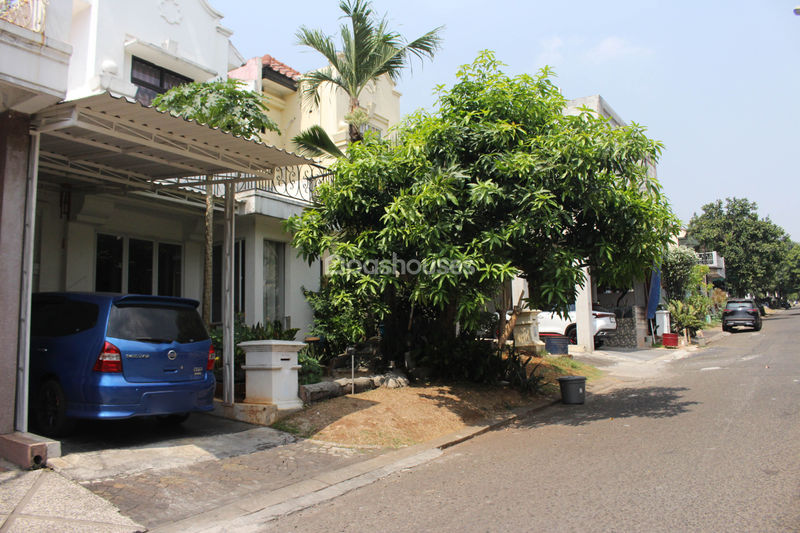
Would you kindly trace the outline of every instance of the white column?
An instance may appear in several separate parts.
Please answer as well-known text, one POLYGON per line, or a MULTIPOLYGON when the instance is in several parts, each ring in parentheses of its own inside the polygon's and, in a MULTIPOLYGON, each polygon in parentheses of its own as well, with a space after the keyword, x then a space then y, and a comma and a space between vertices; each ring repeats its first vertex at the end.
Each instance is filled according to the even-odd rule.
POLYGON ((40 141, 40 133, 32 133, 30 146, 26 190, 26 198, 23 243, 22 274, 20 293, 17 380, 17 390, 15 421, 15 430, 23 432, 27 431, 29 392, 28 382, 29 378, 30 345, 29 340, 30 332, 31 299, 33 276, 33 265, 35 213, 38 181, 38 165, 40 141))
POLYGON ((232 183, 225 183, 225 199, 223 255, 223 340, 223 402, 227 405, 234 405, 234 295, 233 291, 234 283, 234 250, 235 228, 234 205, 235 196, 232 183))
POLYGON ((594 341, 592 331, 592 323, 593 319, 592 312, 592 282, 588 267, 582 269, 584 276, 584 284, 582 288, 579 288, 576 299, 576 315, 577 337, 577 344, 582 347, 585 352, 590 353, 594 351, 594 341))
POLYGON ((524 278, 516 277, 511 281, 512 293, 512 305, 517 307, 518 303, 522 309, 529 309, 524 299, 528 297, 528 283, 524 278))

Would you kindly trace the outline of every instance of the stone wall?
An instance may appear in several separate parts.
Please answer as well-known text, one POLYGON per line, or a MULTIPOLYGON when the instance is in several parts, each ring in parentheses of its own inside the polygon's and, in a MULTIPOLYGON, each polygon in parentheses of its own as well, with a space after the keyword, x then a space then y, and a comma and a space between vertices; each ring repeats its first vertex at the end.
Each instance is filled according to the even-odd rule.
POLYGON ((647 343, 645 339, 648 333, 647 321, 645 317, 645 311, 643 307, 636 306, 631 309, 630 316, 616 319, 617 323, 616 334, 605 338, 604 345, 610 347, 619 347, 636 348, 647 347, 647 343))

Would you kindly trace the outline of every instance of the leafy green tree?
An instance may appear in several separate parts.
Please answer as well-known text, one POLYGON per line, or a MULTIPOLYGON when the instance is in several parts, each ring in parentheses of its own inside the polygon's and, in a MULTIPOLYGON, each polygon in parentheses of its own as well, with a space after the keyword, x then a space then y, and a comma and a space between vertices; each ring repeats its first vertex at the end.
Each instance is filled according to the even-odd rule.
POLYGON ((759 218, 757 204, 746 199, 728 198, 724 203, 720 200, 703 206, 703 214, 692 216, 687 233, 698 241, 703 251, 718 251, 725 259, 726 283, 733 296, 743 296, 747 294, 762 295, 778 288, 778 272, 787 251, 788 237, 783 229, 766 218, 759 218))
POLYGON ((782 297, 786 298, 790 295, 796 295, 800 289, 800 244, 793 242, 787 242, 784 258, 780 266, 778 273, 778 291, 782 297))
MULTIPOLYGON (((411 58, 432 58, 441 43, 441 26, 409 42, 399 34, 389 29, 387 19, 376 17, 368 0, 344 0, 339 4, 347 23, 341 25, 339 31, 340 43, 338 49, 333 38, 320 31, 301 26, 297 34, 299 43, 321 53, 329 63, 327 67, 309 72, 299 82, 305 96, 318 103, 320 88, 325 85, 331 85, 345 92, 349 98, 349 143, 363 139, 358 125, 364 118, 359 111, 359 98, 364 88, 381 76, 387 75, 393 80, 397 80, 411 58)), ((330 154, 340 158, 342 154, 321 127, 317 126, 305 131, 292 140, 305 152, 314 155, 330 154)))
POLYGON ((259 139, 261 133, 268 130, 278 132, 278 126, 265 114, 268 110, 261 96, 254 92, 241 89, 242 81, 232 79, 223 81, 197 82, 176 86, 153 100, 153 106, 162 111, 167 111, 174 115, 208 125, 247 139, 259 139))
POLYGON ((682 300, 688 292, 693 269, 697 264, 697 254, 691 249, 684 246, 670 246, 667 250, 664 256, 661 267, 662 277, 662 285, 670 299, 675 299, 682 300))
POLYGON ((334 163, 335 183, 318 188, 318 205, 289 220, 287 226, 294 234, 294 244, 309 261, 331 254, 330 291, 353 303, 372 298, 371 313, 385 323, 386 350, 396 355, 424 337, 431 344, 451 345, 458 322, 464 331, 475 331, 485 307, 503 284, 518 274, 529 280, 531 306, 564 309, 575 299, 575 285, 582 280, 581 266, 589 266, 601 282, 620 287, 647 272, 677 230, 676 221, 656 181, 648 175, 646 161, 656 161, 662 146, 646 137, 638 125, 616 128, 588 111, 576 116, 564 115, 566 102, 545 69, 537 76, 506 76, 491 52, 483 52, 474 64, 461 67, 455 87, 441 92, 436 113, 420 112, 408 118, 395 143, 370 139, 351 145, 347 157, 334 163), (396 261, 417 261, 422 269, 413 272, 396 261))

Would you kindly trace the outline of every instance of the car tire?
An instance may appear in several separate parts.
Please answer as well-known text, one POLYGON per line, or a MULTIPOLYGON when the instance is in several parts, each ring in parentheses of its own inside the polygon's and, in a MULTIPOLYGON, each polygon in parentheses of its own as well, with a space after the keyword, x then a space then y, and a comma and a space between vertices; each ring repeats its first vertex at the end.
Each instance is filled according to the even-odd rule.
POLYGON ((55 437, 60 437, 67 434, 72 430, 73 422, 66 414, 66 397, 60 383, 54 379, 50 379, 42 384, 38 391, 34 405, 34 422, 39 432, 46 436, 55 437))
POLYGON ((762 324, 763 323, 759 322, 754 326, 754 331, 760 331, 762 328, 762 324))
POLYGON ((176 426, 181 424, 186 421, 189 417, 191 413, 184 413, 165 415, 160 415, 156 417, 159 423, 166 425, 172 426, 176 426))
POLYGON ((601 348, 604 344, 604 342, 603 340, 599 338, 595 338, 594 341, 594 348, 597 349, 601 348))
POLYGON ((577 327, 575 326, 570 326, 565 330, 565 335, 568 339, 569 340, 569 344, 574 345, 578 344, 577 343, 577 327))

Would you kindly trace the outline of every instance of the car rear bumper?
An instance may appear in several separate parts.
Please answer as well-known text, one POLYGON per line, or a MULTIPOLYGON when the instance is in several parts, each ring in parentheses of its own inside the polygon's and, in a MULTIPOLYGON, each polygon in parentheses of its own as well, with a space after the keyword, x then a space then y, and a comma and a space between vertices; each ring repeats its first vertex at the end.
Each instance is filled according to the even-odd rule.
POLYGON ((213 410, 213 401, 216 382, 212 372, 206 372, 204 379, 179 383, 160 382, 154 383, 129 383, 119 374, 98 375, 95 383, 87 384, 84 390, 87 401, 80 403, 71 403, 67 410, 67 416, 78 418, 103 419, 114 419, 140 416, 161 415, 213 410))
POLYGON ((743 318, 738 318, 734 319, 727 319, 723 321, 723 326, 743 326, 756 327, 758 320, 754 318, 749 319, 743 318))

